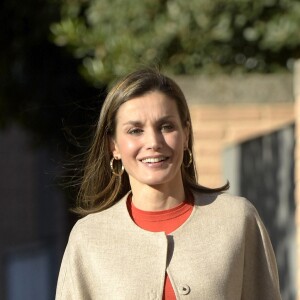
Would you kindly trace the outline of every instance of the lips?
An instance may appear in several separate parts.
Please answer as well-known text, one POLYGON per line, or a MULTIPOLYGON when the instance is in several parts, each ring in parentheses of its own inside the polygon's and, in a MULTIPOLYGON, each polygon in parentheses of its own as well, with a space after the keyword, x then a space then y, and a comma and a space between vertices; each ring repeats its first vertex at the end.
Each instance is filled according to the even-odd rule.
POLYGON ((157 163, 167 160, 167 157, 163 156, 159 157, 148 157, 141 160, 144 163, 157 163))

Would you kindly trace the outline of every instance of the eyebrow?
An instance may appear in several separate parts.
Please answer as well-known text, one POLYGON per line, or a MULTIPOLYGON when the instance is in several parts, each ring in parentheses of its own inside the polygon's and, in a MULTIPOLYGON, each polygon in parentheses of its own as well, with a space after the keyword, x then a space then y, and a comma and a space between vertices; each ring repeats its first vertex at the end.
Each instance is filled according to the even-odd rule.
MULTIPOLYGON (((135 126, 141 126, 143 123, 141 121, 137 120, 130 120, 130 121, 123 123, 122 126, 132 125, 135 126)), ((157 123, 161 123, 166 121, 170 121, 168 120, 172 119, 176 117, 172 115, 167 115, 161 118, 156 121, 157 123)))

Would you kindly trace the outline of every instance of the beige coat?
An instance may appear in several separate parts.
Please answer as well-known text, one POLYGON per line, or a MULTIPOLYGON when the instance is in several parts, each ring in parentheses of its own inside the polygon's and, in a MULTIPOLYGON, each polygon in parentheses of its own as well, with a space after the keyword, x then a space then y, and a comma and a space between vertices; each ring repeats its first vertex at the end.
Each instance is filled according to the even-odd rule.
POLYGON ((262 222, 252 204, 243 198, 230 196, 226 194, 195 194, 195 207, 189 219, 168 237, 163 232, 155 233, 146 231, 136 226, 128 214, 125 197, 112 207, 102 212, 92 214, 78 221, 71 232, 62 263, 57 288, 56 300, 123 299, 161 299, 164 285, 165 270, 167 271, 175 292, 177 299, 224 300, 252 299, 257 300, 275 300, 280 299, 277 268, 273 250, 268 235, 262 222))

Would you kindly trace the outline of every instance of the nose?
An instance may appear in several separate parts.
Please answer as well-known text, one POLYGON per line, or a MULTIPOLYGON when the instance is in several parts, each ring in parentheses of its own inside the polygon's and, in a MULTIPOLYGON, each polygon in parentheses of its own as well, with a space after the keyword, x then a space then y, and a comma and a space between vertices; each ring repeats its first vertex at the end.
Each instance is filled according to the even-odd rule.
POLYGON ((146 148, 148 149, 152 149, 156 151, 157 150, 161 148, 162 148, 163 142, 163 137, 160 131, 153 130, 149 130, 145 136, 146 140, 146 148))

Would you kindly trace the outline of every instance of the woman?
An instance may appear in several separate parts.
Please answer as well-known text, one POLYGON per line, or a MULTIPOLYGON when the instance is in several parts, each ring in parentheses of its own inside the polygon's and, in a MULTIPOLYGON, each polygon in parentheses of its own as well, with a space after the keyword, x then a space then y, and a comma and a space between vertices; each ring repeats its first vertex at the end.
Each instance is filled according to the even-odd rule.
POLYGON ((85 217, 78 221, 71 232, 62 263, 58 282, 56 299, 226 299, 230 300, 241 299, 280 299, 277 269, 273 250, 267 233, 255 209, 247 200, 224 193, 228 185, 215 189, 206 188, 197 184, 197 177, 192 153, 193 143, 192 124, 185 97, 176 83, 157 71, 147 69, 131 73, 114 86, 108 95, 102 108, 94 139, 89 152, 79 195, 78 212, 85 217))

